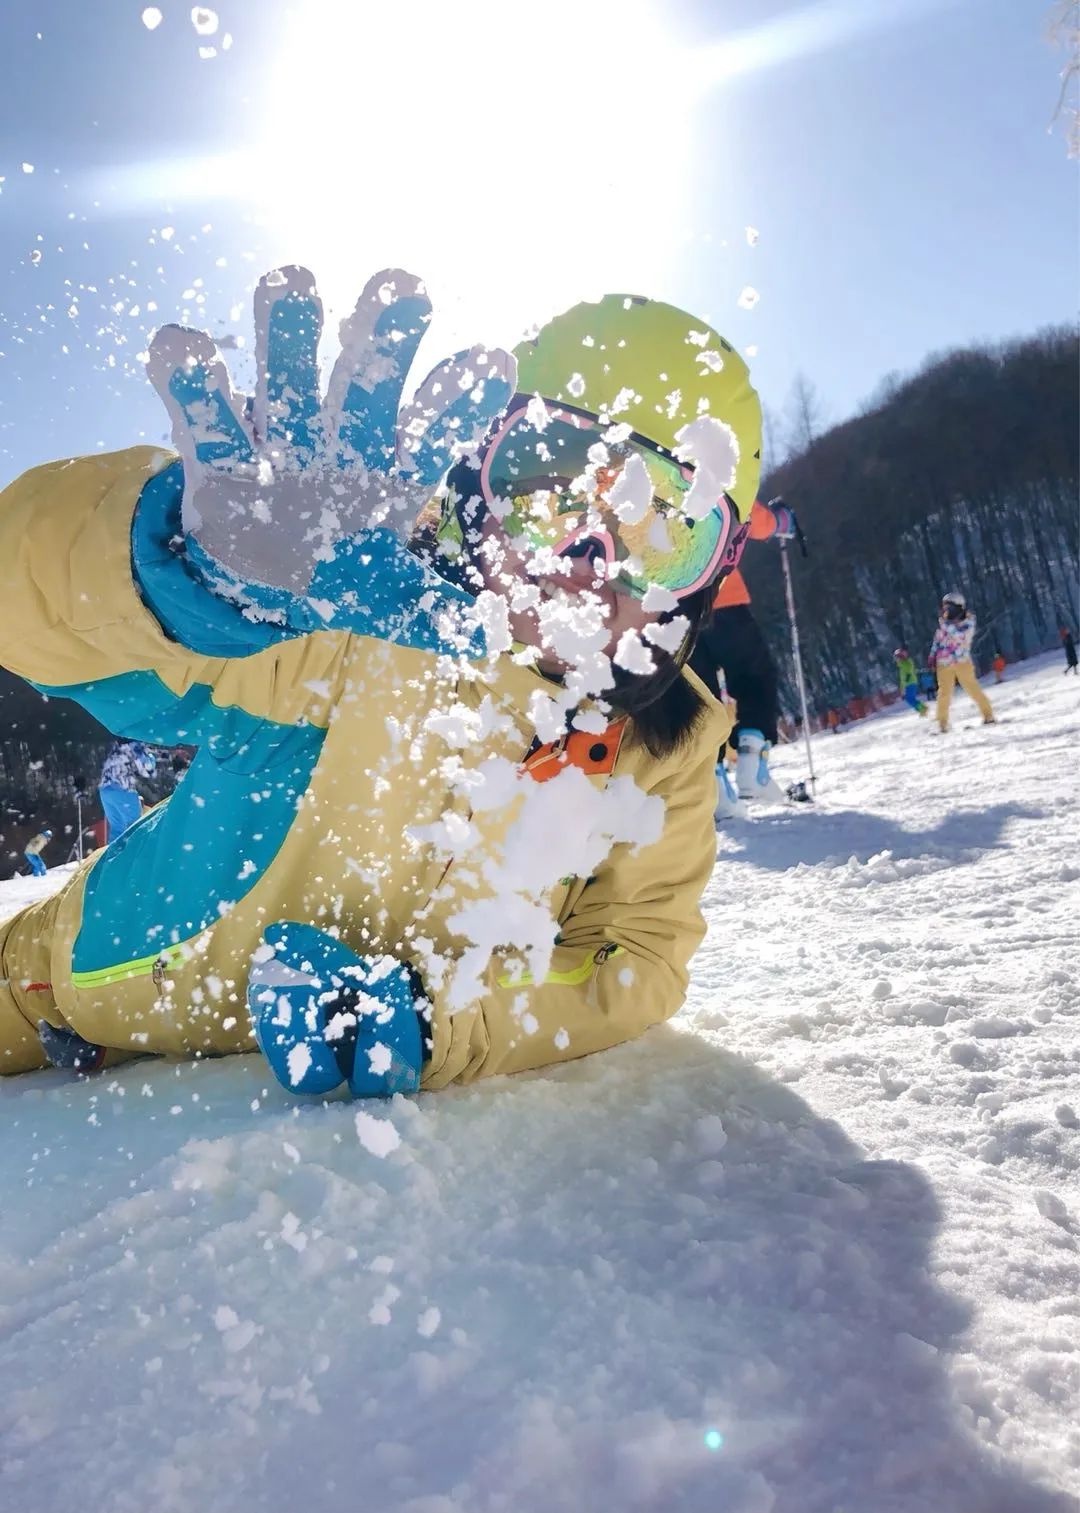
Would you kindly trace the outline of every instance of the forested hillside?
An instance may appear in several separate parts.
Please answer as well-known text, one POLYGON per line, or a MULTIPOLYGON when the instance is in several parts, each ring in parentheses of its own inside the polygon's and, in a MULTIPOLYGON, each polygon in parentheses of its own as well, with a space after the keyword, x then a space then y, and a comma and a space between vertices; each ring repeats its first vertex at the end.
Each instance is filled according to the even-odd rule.
MULTIPOLYGON (((1077 331, 1058 327, 1003 346, 962 349, 936 358, 912 379, 890 383, 865 412, 827 432, 765 476, 762 498, 782 495, 797 511, 807 536, 810 555, 791 554, 805 665, 814 712, 893 685, 892 650, 904 642, 921 662, 933 633, 940 594, 957 586, 966 592, 979 618, 976 659, 985 668, 998 646, 1011 660, 1057 644, 1059 625, 1076 626, 1078 587, 1078 423, 1080 392, 1077 331)), ((775 547, 752 547, 743 560, 758 613, 778 654, 788 646, 782 579, 775 547)), ((782 655, 786 705, 794 709, 788 656, 782 655)))
POLYGON ((11 876, 22 865, 22 846, 31 835, 46 826, 53 830, 53 841, 45 857, 50 866, 65 860, 77 834, 76 788, 80 778, 94 796, 86 807, 86 821, 96 819, 101 814, 93 788, 110 738, 107 732, 71 700, 46 699, 22 680, 0 668, 0 878, 11 876))

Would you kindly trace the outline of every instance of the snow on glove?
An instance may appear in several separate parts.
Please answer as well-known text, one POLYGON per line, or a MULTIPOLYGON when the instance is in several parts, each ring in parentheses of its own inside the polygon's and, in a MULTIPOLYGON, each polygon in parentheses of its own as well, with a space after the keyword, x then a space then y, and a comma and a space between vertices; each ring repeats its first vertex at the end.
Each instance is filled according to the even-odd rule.
POLYGON ((340 941, 311 925, 285 920, 269 927, 254 956, 247 996, 256 1038, 277 1079, 293 1093, 326 1094, 346 1082, 354 1097, 374 1097, 414 1091, 419 1087, 423 1058, 423 1038, 413 976, 403 964, 388 955, 377 959, 358 956, 340 941))
POLYGON ((447 643, 446 613, 471 601, 421 564, 404 546, 416 515, 457 459, 474 448, 513 394, 517 364, 505 351, 475 347, 439 363, 404 405, 402 390, 432 309, 420 279, 395 269, 374 275, 341 330, 342 348, 321 401, 317 356, 324 312, 310 271, 287 266, 263 276, 255 295, 256 391, 246 404, 234 395, 225 365, 209 334, 177 326, 162 327, 151 343, 147 370, 169 413, 185 479, 181 517, 188 563, 214 593, 238 602, 251 618, 275 620, 298 632, 337 627, 436 650, 447 643))

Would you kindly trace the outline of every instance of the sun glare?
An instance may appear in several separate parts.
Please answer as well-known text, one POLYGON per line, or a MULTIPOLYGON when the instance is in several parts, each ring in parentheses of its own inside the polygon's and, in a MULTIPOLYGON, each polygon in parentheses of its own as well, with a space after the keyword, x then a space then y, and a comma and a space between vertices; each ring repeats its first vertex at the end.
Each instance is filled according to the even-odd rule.
POLYGON ((287 21, 259 108, 263 126, 255 167, 274 254, 311 265, 335 315, 343 315, 368 271, 399 263, 427 279, 443 340, 514 339, 527 324, 576 299, 616 287, 651 290, 679 251, 690 172, 690 93, 682 77, 687 56, 664 31, 658 15, 644 0, 549 0, 541 7, 509 7, 497 0, 477 0, 466 6, 416 0, 379 8, 308 0, 287 21))

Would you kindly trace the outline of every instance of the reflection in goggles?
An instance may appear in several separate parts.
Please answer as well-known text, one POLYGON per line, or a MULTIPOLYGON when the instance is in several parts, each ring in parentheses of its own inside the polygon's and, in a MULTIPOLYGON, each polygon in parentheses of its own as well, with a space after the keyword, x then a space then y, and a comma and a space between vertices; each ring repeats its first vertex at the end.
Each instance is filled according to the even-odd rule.
POLYGON ((547 407, 541 429, 522 408, 511 413, 487 450, 481 472, 482 491, 489 504, 497 498, 510 507, 502 522, 509 535, 542 557, 589 554, 617 566, 614 576, 639 597, 654 583, 682 596, 710 581, 723 563, 737 512, 725 496, 702 520, 689 517, 680 508, 693 480, 693 469, 620 425, 603 427, 591 417, 563 408, 547 407))

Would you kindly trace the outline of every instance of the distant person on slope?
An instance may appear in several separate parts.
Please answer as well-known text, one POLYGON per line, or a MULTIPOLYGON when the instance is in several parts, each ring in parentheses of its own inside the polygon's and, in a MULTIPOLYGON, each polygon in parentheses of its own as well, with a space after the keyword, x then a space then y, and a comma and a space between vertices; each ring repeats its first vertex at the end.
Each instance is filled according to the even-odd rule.
POLYGON ((52 836, 51 829, 45 829, 29 840, 24 848, 24 856, 33 875, 39 877, 45 876, 47 871, 41 855, 52 836))
POLYGON ((106 755, 99 780, 98 791, 106 822, 106 844, 113 842, 139 819, 142 809, 142 804, 137 788, 137 779, 149 777, 156 769, 156 758, 141 741, 120 739, 115 741, 106 755))
POLYGON ((994 723, 995 719, 991 704, 979 684, 971 655, 976 623, 976 616, 968 610, 964 594, 950 590, 942 599, 941 612, 930 655, 938 680, 936 716, 942 734, 948 730, 950 706, 954 687, 958 683, 975 701, 986 724, 994 723))
POLYGON ((1070 630, 1063 626, 1059 632, 1066 658, 1065 674, 1072 672, 1076 675, 1078 664, 1078 654, 1074 638, 1070 630))
MULTIPOLYGON (((743 575, 737 568, 719 582, 711 614, 701 632, 691 658, 691 667, 718 698, 728 694, 735 704, 736 724, 726 745, 720 749, 717 767, 718 795, 717 818, 738 814, 740 799, 782 803, 786 797, 769 772, 769 755, 778 738, 779 697, 777 667, 751 608, 751 597, 743 575), (725 760, 729 747, 738 753, 733 782, 725 760)), ((781 524, 786 534, 794 533, 794 515, 779 498, 766 505, 755 499, 749 519, 748 540, 765 541, 773 536, 781 524)))
POLYGON ((1007 663, 1004 655, 1000 649, 996 649, 992 664, 996 683, 1000 683, 1004 681, 1004 674, 1007 663))
POLYGON ((918 715, 923 716, 927 713, 927 706, 920 696, 919 687, 919 680, 914 661, 906 647, 898 647, 893 654, 898 676, 900 692, 903 699, 918 715))

